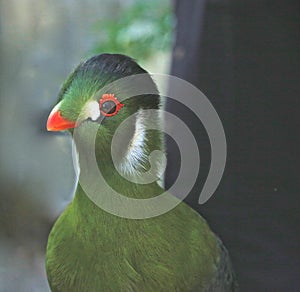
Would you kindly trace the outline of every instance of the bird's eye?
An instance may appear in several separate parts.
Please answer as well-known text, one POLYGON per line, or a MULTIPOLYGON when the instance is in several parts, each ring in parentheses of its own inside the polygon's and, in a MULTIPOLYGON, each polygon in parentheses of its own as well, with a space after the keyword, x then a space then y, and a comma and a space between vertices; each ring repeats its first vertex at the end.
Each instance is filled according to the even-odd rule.
POLYGON ((104 101, 106 102, 102 103, 101 107, 101 111, 102 111, 107 114, 112 114, 116 112, 116 104, 112 101, 104 101))
POLYGON ((116 115, 119 111, 124 105, 119 102, 118 99, 113 95, 115 94, 104 94, 100 100, 99 102, 100 108, 100 112, 105 116, 112 116, 116 115))

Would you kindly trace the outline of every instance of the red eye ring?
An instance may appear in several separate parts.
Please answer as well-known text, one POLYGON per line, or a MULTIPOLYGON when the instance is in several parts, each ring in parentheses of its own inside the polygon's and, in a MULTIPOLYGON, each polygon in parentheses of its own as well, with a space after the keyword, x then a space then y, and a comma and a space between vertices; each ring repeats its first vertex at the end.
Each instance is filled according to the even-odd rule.
POLYGON ((120 103, 114 94, 103 94, 102 97, 99 102, 100 112, 105 116, 110 117, 116 115, 124 104, 120 103), (112 103, 115 105, 109 111, 105 111, 104 106, 105 108, 105 103, 112 103), (112 110, 113 108, 113 112, 112 110))

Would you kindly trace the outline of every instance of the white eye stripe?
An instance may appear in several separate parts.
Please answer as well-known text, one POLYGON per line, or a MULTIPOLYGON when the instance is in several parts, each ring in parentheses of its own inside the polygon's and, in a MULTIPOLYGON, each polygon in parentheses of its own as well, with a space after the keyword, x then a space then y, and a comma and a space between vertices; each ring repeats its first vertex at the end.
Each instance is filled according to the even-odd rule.
MULTIPOLYGON (((148 159, 145 149, 148 141, 146 127, 147 119, 152 118, 153 120, 153 113, 149 118, 143 110, 139 110, 137 114, 135 126, 135 131, 131 140, 128 147, 126 155, 124 156, 122 160, 117 166, 118 169, 121 174, 130 175, 134 175, 132 176, 138 175, 142 172, 146 171, 143 165, 148 159)), ((165 164, 160 161, 156 161, 157 173, 163 174, 165 169, 165 164)), ((162 174, 157 181, 158 185, 162 187, 164 186, 164 179, 162 174)), ((165 149, 162 147, 162 152, 165 149)))
POLYGON ((144 119, 143 112, 144 111, 140 110, 137 116, 135 128, 135 132, 130 142, 128 150, 126 155, 123 159, 123 160, 119 166, 121 172, 128 174, 134 174, 138 169, 141 165, 141 163, 147 159, 146 155, 144 152, 144 148, 146 140, 146 132, 144 124, 144 119))

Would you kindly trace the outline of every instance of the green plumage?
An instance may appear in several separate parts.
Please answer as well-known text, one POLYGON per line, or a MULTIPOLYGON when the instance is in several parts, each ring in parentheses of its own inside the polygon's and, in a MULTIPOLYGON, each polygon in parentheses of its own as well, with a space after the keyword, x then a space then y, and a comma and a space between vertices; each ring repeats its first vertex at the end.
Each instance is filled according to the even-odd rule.
POLYGON ((125 219, 107 213, 91 202, 79 187, 74 200, 69 206, 56 223, 49 238, 47 254, 47 271, 50 283, 53 291, 189 291, 195 289, 202 292, 208 286, 217 269, 219 259, 218 252, 218 245, 215 237, 209 229, 206 223, 199 215, 184 204, 178 206, 170 212, 158 217, 140 220, 125 219))
MULTIPOLYGON (((147 219, 128 219, 109 214, 93 203, 78 183, 74 200, 58 219, 53 227, 48 240, 46 266, 49 283, 52 291, 199 291, 237 291, 227 253, 221 242, 210 229, 202 217, 183 202, 179 203, 174 209, 162 215, 147 219)), ((121 77, 146 72, 126 56, 105 54, 95 57, 80 65, 64 84, 59 99, 63 101, 61 111, 66 118, 74 120, 78 117, 80 110, 90 98, 95 99, 95 93, 106 84, 121 77)), ((126 196, 142 199, 156 196, 164 191, 155 183, 142 185, 129 182, 116 172, 110 156, 110 144, 115 130, 124 118, 142 108, 159 108, 160 102, 158 95, 137 97, 124 101, 125 107, 116 116, 106 119, 100 126, 96 140, 96 156, 98 165, 109 185, 126 196)), ((156 149, 164 149, 162 134, 158 131, 148 131, 144 150, 147 155, 156 149)), ((127 130, 119 150, 122 156, 129 144, 136 128, 132 125, 127 130)), ((87 133, 94 122, 86 120, 82 125, 87 133)), ((139 166, 147 168, 147 161, 139 166)), ((104 195, 103 190, 99 189, 99 196, 104 195)))

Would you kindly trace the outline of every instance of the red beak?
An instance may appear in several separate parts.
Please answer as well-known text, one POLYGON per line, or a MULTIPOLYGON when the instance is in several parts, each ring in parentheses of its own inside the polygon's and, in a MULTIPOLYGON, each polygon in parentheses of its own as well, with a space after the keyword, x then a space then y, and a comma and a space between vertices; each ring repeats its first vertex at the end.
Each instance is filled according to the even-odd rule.
POLYGON ((55 108, 57 107, 55 107, 50 114, 47 121, 47 126, 46 126, 48 131, 62 131, 70 128, 74 128, 77 126, 76 123, 77 122, 70 121, 61 116, 61 115, 60 111, 55 108))

